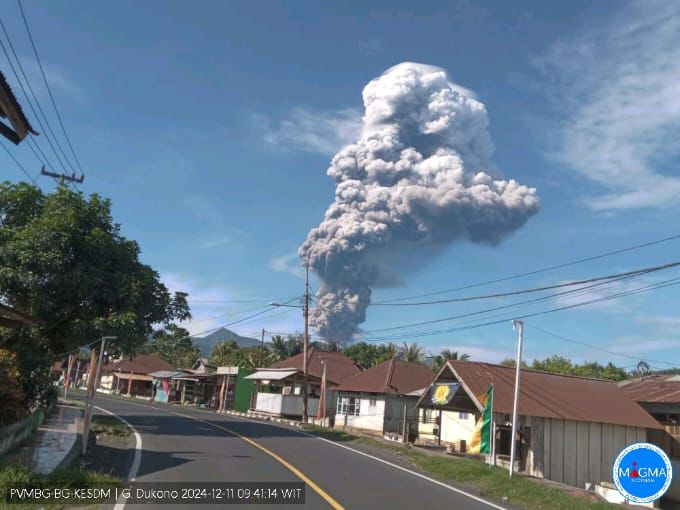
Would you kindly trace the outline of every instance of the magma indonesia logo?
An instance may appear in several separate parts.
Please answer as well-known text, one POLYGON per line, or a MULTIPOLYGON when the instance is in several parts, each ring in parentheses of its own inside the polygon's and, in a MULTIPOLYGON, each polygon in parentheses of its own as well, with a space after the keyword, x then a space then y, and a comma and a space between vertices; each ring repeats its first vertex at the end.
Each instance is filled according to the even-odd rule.
POLYGON ((627 447, 619 453, 614 463, 613 470, 613 479, 619 492, 628 500, 635 503, 649 503, 661 498, 668 489, 672 480, 672 467, 669 459, 665 452, 653 444, 645 443, 636 443, 627 447))

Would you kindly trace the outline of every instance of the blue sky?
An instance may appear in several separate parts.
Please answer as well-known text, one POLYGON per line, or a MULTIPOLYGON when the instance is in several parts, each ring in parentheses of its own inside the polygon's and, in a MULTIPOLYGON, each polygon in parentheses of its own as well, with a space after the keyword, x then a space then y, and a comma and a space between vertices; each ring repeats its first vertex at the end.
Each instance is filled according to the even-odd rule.
MULTIPOLYGON (((458 242, 425 265, 414 259, 412 268, 402 275, 403 286, 374 290, 374 299, 382 300, 447 289, 520 273, 680 233, 680 176, 677 169, 680 116, 680 35, 678 8, 662 2, 523 2, 430 2, 416 7, 412 2, 311 2, 40 2, 25 0, 24 6, 53 90, 87 178, 80 189, 109 196, 126 236, 139 240, 145 261, 157 269, 171 288, 190 292, 195 317, 189 328, 195 334, 259 311, 269 300, 291 298, 302 293, 303 283, 294 253, 333 200, 334 184, 325 174, 331 157, 342 145, 355 140, 362 111, 361 92, 366 83, 399 62, 412 61, 444 67, 453 81, 473 92, 488 110, 495 165, 507 177, 538 189, 542 209, 509 239, 494 247, 458 242), (254 300, 248 303, 205 303, 204 301, 254 300)), ((527 320, 526 357, 560 354, 579 360, 608 360, 629 367, 635 360, 564 342, 531 328, 533 324, 555 333, 613 351, 667 363, 680 363, 680 343, 677 288, 671 288, 527 320)), ((676 261, 679 240, 581 265, 466 291, 470 294, 511 290, 676 261)), ((474 358, 494 361, 514 355, 515 335, 509 323, 461 332, 411 338, 434 352, 446 346, 471 353, 474 358)), ((451 304, 409 309, 369 308, 365 331, 469 312, 499 304, 486 302, 467 306, 451 304)), ((46 112, 49 106, 15 2, 2 3, 0 13, 46 112)), ((282 308, 232 327, 241 334, 255 334, 261 328, 290 333, 302 327, 300 310, 282 308)), ((37 174, 40 165, 25 144, 13 151, 23 164, 37 174)), ((1 177, 21 180, 21 171, 4 155, 1 177)), ((624 287, 631 289, 680 275, 671 270, 624 287)), ((527 313, 561 305, 554 300, 520 310, 527 313)), ((0 67, 15 84, 5 59, 0 67)), ((54 185, 40 178, 45 190, 54 185)))

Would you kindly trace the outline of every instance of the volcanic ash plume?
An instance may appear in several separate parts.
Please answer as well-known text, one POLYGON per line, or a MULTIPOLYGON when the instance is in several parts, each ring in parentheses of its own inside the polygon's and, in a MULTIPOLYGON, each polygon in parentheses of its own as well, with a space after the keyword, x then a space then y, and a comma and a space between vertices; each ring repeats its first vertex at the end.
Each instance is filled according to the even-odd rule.
POLYGON ((415 268, 456 239, 461 238, 480 243, 494 244, 520 227, 539 209, 536 191, 513 180, 500 180, 490 160, 493 148, 487 129, 488 119, 485 107, 466 90, 450 82, 443 69, 414 63, 401 63, 370 82, 362 91, 365 109, 360 140, 340 150, 333 158, 327 174, 337 182, 334 201, 329 207, 321 224, 310 231, 298 254, 320 278, 321 283, 310 319, 313 327, 325 338, 348 342, 364 320, 372 288, 395 283, 397 276, 415 268))

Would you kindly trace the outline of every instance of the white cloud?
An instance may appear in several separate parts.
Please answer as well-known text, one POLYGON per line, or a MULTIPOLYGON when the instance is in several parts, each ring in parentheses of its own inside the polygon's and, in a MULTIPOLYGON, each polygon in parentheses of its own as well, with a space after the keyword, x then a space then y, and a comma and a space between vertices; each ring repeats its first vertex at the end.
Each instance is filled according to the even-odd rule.
POLYGON ((622 8, 606 23, 584 29, 571 38, 561 40, 535 62, 549 77, 556 80, 550 90, 564 118, 553 157, 602 186, 605 194, 588 197, 589 206, 597 210, 668 206, 680 201, 680 176, 664 173, 663 168, 680 153, 677 141, 680 134, 680 3, 646 0, 622 4, 622 8))
POLYGON ((570 287, 564 289, 559 292, 565 292, 573 290, 571 294, 565 294, 554 298, 555 303, 559 306, 570 306, 593 301, 597 301, 581 307, 576 307, 575 310, 581 310, 586 311, 595 309, 599 311, 620 312, 629 310, 631 306, 630 297, 623 296, 598 302, 597 300, 627 292, 631 292, 648 287, 658 281, 651 278, 647 278, 643 280, 623 280, 605 283, 596 287, 586 288, 592 284, 574 288, 570 287))
POLYGON ((680 317, 676 316, 647 315, 642 315, 637 318, 638 322, 647 324, 651 324, 666 330, 671 329, 676 330, 680 325, 680 317))
POLYGON ((629 354, 644 357, 650 352, 673 350, 680 348, 680 339, 676 338, 668 338, 664 337, 658 338, 645 338, 645 334, 634 337, 628 337, 618 338, 615 343, 607 347, 607 349, 624 354, 629 354))
POLYGON ((300 278, 304 278, 304 270, 301 265, 299 256, 296 251, 291 253, 276 257, 270 260, 269 265, 270 268, 276 271, 288 273, 300 278))
POLYGON ((355 140, 360 133, 361 123, 361 115, 358 110, 351 108, 328 111, 314 111, 303 108, 294 108, 287 119, 273 121, 267 117, 259 115, 254 118, 264 132, 263 138, 266 142, 277 147, 327 155, 332 155, 342 146, 355 140))

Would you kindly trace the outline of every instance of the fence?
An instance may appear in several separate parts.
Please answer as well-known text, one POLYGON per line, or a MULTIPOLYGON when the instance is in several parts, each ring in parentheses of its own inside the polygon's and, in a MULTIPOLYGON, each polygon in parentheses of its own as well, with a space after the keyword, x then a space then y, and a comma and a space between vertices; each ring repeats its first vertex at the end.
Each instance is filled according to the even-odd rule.
MULTIPOLYGON (((303 410, 303 402, 301 396, 283 395, 279 394, 258 392, 256 399, 255 410, 268 413, 285 416, 302 416, 303 410)), ((308 398, 308 408, 307 412, 308 416, 316 416, 318 408, 319 399, 315 398, 308 398)))
POLYGON ((672 458, 680 458, 680 424, 663 424, 664 430, 654 430, 648 429, 648 441, 660 447, 672 458))
POLYGON ((22 442, 34 433, 43 422, 46 415, 55 407, 51 404, 47 409, 41 408, 35 411, 27 417, 20 421, 4 427, 0 429, 0 455, 4 454, 22 442))

